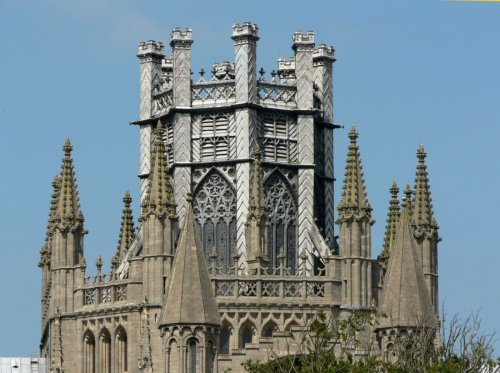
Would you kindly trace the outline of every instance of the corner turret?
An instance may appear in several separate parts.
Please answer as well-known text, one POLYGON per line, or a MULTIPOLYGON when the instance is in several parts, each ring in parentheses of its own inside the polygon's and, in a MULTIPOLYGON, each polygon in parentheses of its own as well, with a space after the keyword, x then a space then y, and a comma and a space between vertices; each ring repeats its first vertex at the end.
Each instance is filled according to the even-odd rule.
POLYGON ((354 126, 349 133, 350 142, 346 162, 342 197, 338 206, 338 218, 337 223, 340 228, 340 254, 343 260, 342 274, 343 278, 343 304, 350 305, 355 308, 360 307, 369 307, 372 301, 372 274, 371 251, 371 226, 374 222, 371 217, 372 209, 368 200, 365 188, 360 155, 357 143, 358 134, 354 126))
POLYGON ((163 138, 163 126, 159 120, 155 133, 155 139, 151 159, 151 168, 146 195, 142 203, 142 211, 140 219, 142 226, 143 247, 142 251, 144 295, 152 304, 161 304, 166 290, 166 283, 169 276, 174 253, 173 246, 175 241, 177 220, 175 200, 172 195, 172 190, 167 169, 165 150, 163 138))
POLYGON ((416 170, 414 193, 415 194, 412 209, 411 221, 414 234, 419 248, 425 279, 434 309, 437 315, 439 309, 438 290, 438 259, 437 244, 439 240, 438 231, 438 226, 432 210, 432 200, 430 190, 427 168, 425 161, 427 155, 422 144, 417 151, 418 164, 416 170))

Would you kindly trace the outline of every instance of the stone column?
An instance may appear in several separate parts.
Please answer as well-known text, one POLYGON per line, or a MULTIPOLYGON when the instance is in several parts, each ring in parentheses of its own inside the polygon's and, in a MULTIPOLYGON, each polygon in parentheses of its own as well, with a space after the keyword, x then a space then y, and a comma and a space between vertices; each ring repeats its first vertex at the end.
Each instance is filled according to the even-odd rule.
POLYGON ((324 235, 330 250, 334 249, 334 188, 334 174, 333 143, 334 137, 333 128, 333 76, 332 67, 335 60, 333 47, 322 44, 315 49, 313 55, 314 77, 314 82, 317 87, 317 95, 319 99, 321 107, 323 124, 320 126, 323 149, 319 150, 323 153, 323 164, 317 165, 322 181, 324 190, 323 194, 323 198, 320 202, 324 207, 325 218, 323 222, 324 226, 324 235))
MULTIPOLYGON (((248 216, 250 177, 250 165, 249 160, 250 150, 257 146, 257 135, 258 129, 257 116, 254 109, 245 108, 235 110, 236 132, 236 155, 239 160, 245 160, 245 162, 238 162, 236 166, 237 212, 237 253, 239 257, 238 267, 246 272, 248 268, 247 260, 246 235, 246 228, 245 224, 248 216)), ((258 28, 254 23, 235 24, 232 29, 232 37, 235 47, 235 94, 237 103, 257 102, 257 83, 256 74, 257 70, 256 57, 256 49, 258 38, 258 28)))
MULTIPOLYGON (((186 194, 191 191, 191 169, 189 164, 191 161, 191 115, 188 113, 176 113, 174 119, 174 192, 180 224, 182 224, 186 209, 186 194)), ((179 108, 186 108, 191 107, 191 46, 193 42, 191 29, 182 29, 176 28, 171 33, 171 38, 173 73, 173 99, 174 107, 179 108)))
MULTIPOLYGON (((312 246, 308 232, 314 221, 314 119, 312 114, 305 114, 303 113, 298 115, 297 123, 298 131, 298 154, 300 166, 298 174, 298 256, 305 252, 307 256, 307 271, 310 272, 313 266, 312 256, 311 252, 312 246)), ((314 32, 295 32, 293 40, 293 48, 295 52, 295 66, 297 90, 296 102, 298 110, 309 110, 313 109, 313 64, 314 32)))
MULTIPOLYGON (((164 47, 162 43, 149 40, 151 41, 139 43, 139 47, 138 56, 140 63, 140 111, 139 120, 150 119, 152 110, 152 90, 154 86, 154 82, 160 79, 161 75, 161 64, 164 57, 164 47)), ((149 174, 150 166, 150 158, 152 139, 151 134, 152 132, 150 124, 140 125, 140 167, 139 171, 141 196, 141 203, 146 193, 147 185, 147 178, 149 174)))

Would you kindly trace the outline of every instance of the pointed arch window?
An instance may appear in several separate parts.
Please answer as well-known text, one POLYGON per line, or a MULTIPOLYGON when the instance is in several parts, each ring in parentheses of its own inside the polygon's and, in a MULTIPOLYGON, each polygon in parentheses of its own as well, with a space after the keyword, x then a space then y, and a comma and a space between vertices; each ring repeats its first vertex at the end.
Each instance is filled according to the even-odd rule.
POLYGON ((103 329, 99 336, 98 355, 98 373, 111 373, 111 337, 109 332, 105 329, 103 329))
POLYGON ((229 326, 225 325, 223 325, 220 331, 219 344, 220 355, 221 354, 229 354, 230 350, 230 331, 229 326))
POLYGON ((277 326, 275 322, 271 320, 266 324, 262 330, 262 337, 268 337, 266 338, 272 337, 274 333, 277 329, 277 326))
POLYGON ((255 327, 252 322, 248 321, 247 321, 241 326, 240 333, 240 348, 245 348, 247 344, 249 344, 253 343, 254 339, 254 333, 255 327))
POLYGON ((175 372, 179 370, 180 369, 179 364, 179 350, 177 341, 173 340, 170 343, 168 353, 168 365, 169 369, 168 372, 175 372))
POLYGON ((282 250, 285 255, 285 265, 290 268, 295 268, 297 261, 296 235, 297 233, 297 211, 295 197, 290 185, 281 172, 276 170, 267 178, 264 184, 264 188, 266 192, 266 204, 268 207, 268 216, 270 225, 268 231, 268 241, 269 265, 271 268, 280 266, 278 258, 282 250))
POLYGON ((197 366, 197 342, 194 340, 190 340, 188 343, 187 364, 187 372, 190 373, 198 373, 197 366))
POLYGON ((123 327, 120 326, 116 333, 116 340, 115 347, 116 351, 115 353, 115 357, 117 372, 128 372, 128 365, 127 336, 126 332, 123 327))
POLYGON ((84 336, 83 342, 84 346, 83 367, 83 373, 95 373, 95 338, 92 332, 88 331, 84 336))
POLYGON ((193 207, 207 263, 211 264, 211 253, 213 248, 216 248, 217 258, 217 265, 226 270, 231 266, 232 258, 236 248, 236 194, 233 187, 229 183, 218 171, 212 170, 201 182, 196 189, 193 201, 193 207))

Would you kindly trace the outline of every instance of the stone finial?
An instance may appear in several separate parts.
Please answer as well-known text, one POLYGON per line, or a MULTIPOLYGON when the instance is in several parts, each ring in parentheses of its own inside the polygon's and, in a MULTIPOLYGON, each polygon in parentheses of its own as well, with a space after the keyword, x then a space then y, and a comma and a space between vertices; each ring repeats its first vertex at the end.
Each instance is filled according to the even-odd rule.
POLYGON ((71 154, 73 147, 72 147, 69 139, 67 139, 63 147, 64 155, 60 177, 60 181, 55 181, 58 189, 56 193, 57 197, 55 204, 53 216, 53 222, 58 225, 60 229, 75 229, 80 226, 83 226, 84 219, 80 207, 76 181, 71 154))
POLYGON ((293 39, 292 49, 295 51, 304 50, 313 50, 313 49, 315 45, 315 35, 313 31, 304 32, 300 31, 296 31, 294 34, 293 39))
POLYGON ((257 25, 249 22, 246 22, 242 24, 234 24, 232 28, 232 39, 236 41, 248 40, 252 40, 256 41, 259 40, 258 31, 259 29, 257 25))
POLYGON ((350 140, 346 162, 343 189, 342 196, 338 206, 339 218, 337 222, 339 223, 353 218, 357 219, 365 217, 371 220, 371 213, 372 209, 368 200, 365 187, 360 155, 357 143, 358 133, 353 125, 348 135, 350 140))
POLYGON ((422 144, 420 145, 417 151, 418 162, 416 171, 414 191, 414 199, 411 218, 412 224, 417 228, 416 232, 424 233, 425 232, 430 233, 438 228, 434 218, 432 208, 432 200, 430 191, 427 167, 425 163, 425 159, 427 155, 422 144))
POLYGON ((102 257, 99 255, 97 258, 96 262, 96 266, 98 273, 101 273, 102 265, 102 257))
POLYGON ((190 49, 193 42, 192 35, 192 28, 186 28, 184 29, 180 28, 174 28, 171 32, 171 39, 170 44, 172 48, 185 49, 190 49))
POLYGON ((397 225, 399 220, 400 212, 399 205, 399 201, 398 197, 399 189, 395 181, 394 180, 390 190, 391 198, 389 204, 389 208, 387 216, 387 223, 385 232, 384 243, 383 249, 380 256, 380 261, 385 265, 387 265, 390 253, 391 248, 395 238, 397 225))
POLYGON ((164 130, 161 121, 158 121, 157 127, 155 131, 155 139, 151 156, 151 168, 146 195, 141 206, 142 210, 140 221, 144 221, 151 213, 161 217, 166 216, 171 218, 175 218, 175 203, 167 169, 166 151, 163 138, 164 130))
POLYGON ((404 192, 404 197, 408 206, 408 210, 410 215, 410 218, 413 212, 413 198, 412 200, 413 191, 409 183, 407 183, 404 192))
POLYGON ((149 62, 154 59, 159 61, 165 57, 164 52, 164 47, 163 43, 154 41, 155 40, 150 40, 146 42, 142 42, 138 44, 138 52, 137 56, 141 62, 149 62))
POLYGON ((120 263, 120 260, 118 254, 119 253, 115 253, 112 257, 111 262, 111 272, 114 273, 115 273, 118 268, 120 263))
POLYGON ((123 198, 124 207, 122 213, 120 232, 118 244, 116 253, 118 262, 122 260, 130 248, 135 238, 135 231, 133 218, 132 214, 131 205, 132 199, 129 192, 127 191, 123 198))

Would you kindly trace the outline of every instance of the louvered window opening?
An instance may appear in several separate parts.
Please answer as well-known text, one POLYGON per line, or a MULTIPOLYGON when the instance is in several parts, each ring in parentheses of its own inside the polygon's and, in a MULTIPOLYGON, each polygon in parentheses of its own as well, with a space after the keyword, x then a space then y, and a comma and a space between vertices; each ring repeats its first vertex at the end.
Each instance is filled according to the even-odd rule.
POLYGON ((225 160, 230 158, 231 149, 235 140, 235 136, 229 133, 230 121, 234 120, 232 115, 229 113, 216 113, 212 114, 205 114, 201 116, 199 144, 201 161, 206 161, 225 160))
POLYGON ((174 160, 174 149, 173 145, 174 141, 174 135, 173 126, 171 123, 167 123, 166 126, 163 136, 164 144, 165 142, 166 154, 167 166, 171 166, 173 164, 174 160))
POLYGON ((278 162, 297 162, 297 151, 296 124, 290 116, 279 114, 274 114, 272 115, 267 115, 262 118, 262 128, 263 136, 261 139, 264 149, 264 156, 266 160, 278 162))
POLYGON ((203 180, 197 188, 195 193, 193 207, 206 259, 208 264, 212 265, 212 259, 211 255, 214 248, 217 254, 216 265, 227 271, 232 265, 233 256, 236 250, 236 194, 233 188, 219 172, 215 171, 211 171, 203 180))
POLYGON ((297 234, 297 211, 295 197, 293 192, 284 177, 280 172, 276 171, 265 180, 266 202, 270 225, 268 231, 268 244, 269 264, 270 268, 275 268, 279 266, 279 257, 282 251, 285 256, 285 266, 292 269, 296 268, 297 258, 296 236, 297 234))

